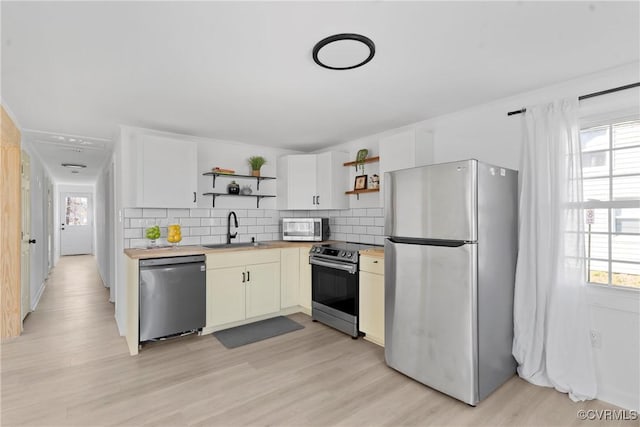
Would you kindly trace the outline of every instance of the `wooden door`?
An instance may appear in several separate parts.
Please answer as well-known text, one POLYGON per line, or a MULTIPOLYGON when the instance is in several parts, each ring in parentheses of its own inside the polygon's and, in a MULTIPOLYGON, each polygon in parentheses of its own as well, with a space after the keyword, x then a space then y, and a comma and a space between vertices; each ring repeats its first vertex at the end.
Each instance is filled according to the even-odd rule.
POLYGON ((24 151, 21 152, 21 208, 22 216, 21 221, 22 225, 21 240, 21 320, 23 320, 31 310, 30 303, 30 262, 31 217, 30 198, 30 156, 24 151))
POLYGON ((227 268, 207 269, 206 281, 207 285, 207 318, 206 322, 207 326, 215 326, 242 320, 245 320, 245 302, 246 298, 244 278, 246 279, 246 273, 244 267, 231 267, 227 268))
POLYGON ((246 317, 249 318, 280 311, 280 263, 267 263, 247 266, 246 299, 246 317))

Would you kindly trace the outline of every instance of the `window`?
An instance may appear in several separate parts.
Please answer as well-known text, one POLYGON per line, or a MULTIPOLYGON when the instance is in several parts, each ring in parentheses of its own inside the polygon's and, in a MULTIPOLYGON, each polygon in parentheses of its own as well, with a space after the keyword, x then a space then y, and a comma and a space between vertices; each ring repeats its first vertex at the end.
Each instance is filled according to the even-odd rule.
POLYGON ((632 287, 640 289, 640 120, 628 120, 616 121, 583 129, 580 133, 582 152, 583 186, 583 197, 585 204, 585 247, 588 282, 612 286, 632 287))
POLYGON ((70 226, 75 225, 87 225, 88 221, 88 197, 65 197, 65 224, 70 226))

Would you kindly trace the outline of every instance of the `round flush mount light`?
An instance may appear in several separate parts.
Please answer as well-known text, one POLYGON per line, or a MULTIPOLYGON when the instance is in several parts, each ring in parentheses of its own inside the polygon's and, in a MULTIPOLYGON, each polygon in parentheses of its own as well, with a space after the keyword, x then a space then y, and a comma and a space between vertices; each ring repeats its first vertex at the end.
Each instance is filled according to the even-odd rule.
POLYGON ((313 49, 313 60, 322 67, 334 70, 347 70, 356 68, 362 66, 370 61, 375 56, 375 45, 373 41, 367 37, 359 34, 349 33, 331 35, 318 42, 313 49))
POLYGON ((65 163, 60 164, 64 167, 72 169, 82 169, 87 167, 87 166, 83 164, 65 163))

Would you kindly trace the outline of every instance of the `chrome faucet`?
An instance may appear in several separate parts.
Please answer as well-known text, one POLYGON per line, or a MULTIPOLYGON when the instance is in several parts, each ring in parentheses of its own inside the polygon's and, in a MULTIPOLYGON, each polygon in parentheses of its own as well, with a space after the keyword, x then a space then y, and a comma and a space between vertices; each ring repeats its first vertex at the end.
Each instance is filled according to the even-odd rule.
POLYGON ((228 216, 227 221, 227 244, 231 244, 231 239, 233 239, 237 237, 237 230, 235 233, 231 234, 231 217, 233 216, 234 220, 234 224, 237 229, 238 227, 238 222, 236 214, 234 211, 231 211, 228 216))

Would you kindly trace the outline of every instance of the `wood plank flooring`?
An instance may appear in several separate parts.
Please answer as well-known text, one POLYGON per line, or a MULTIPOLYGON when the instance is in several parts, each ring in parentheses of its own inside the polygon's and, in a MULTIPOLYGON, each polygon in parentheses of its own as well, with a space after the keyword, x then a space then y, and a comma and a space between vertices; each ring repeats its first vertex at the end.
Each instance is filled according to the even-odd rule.
POLYGON ((617 409, 602 402, 573 403, 565 395, 550 389, 533 386, 515 376, 486 400, 473 408, 428 388, 385 366, 382 348, 361 339, 356 341, 301 314, 291 315, 292 319, 304 325, 305 329, 231 350, 226 349, 212 336, 193 336, 146 346, 137 358, 129 356, 125 339, 118 334, 107 290, 100 283, 93 256, 63 257, 52 273, 38 309, 27 317, 23 336, 2 342, 1 391, 1 426, 96 426, 101 425, 152 426, 235 426, 240 425, 341 426, 446 426, 583 425, 588 426, 625 424, 618 422, 580 421, 576 414, 579 409, 617 409))

